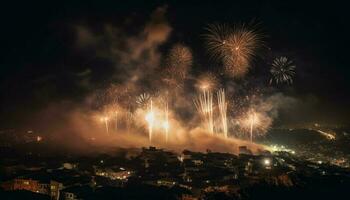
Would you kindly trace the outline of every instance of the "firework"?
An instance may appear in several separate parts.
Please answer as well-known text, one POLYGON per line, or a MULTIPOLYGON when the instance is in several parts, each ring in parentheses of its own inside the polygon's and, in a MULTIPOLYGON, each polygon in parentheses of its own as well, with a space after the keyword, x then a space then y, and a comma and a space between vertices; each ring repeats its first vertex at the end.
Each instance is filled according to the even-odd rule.
POLYGON ((165 117, 165 119, 162 125, 163 125, 163 128, 165 132, 166 143, 168 143, 169 135, 169 114, 168 103, 166 102, 164 111, 165 117))
POLYGON ((134 115, 133 114, 130 110, 130 109, 126 111, 126 115, 125 116, 126 120, 126 124, 127 132, 130 133, 130 129, 134 119, 134 115))
POLYGON ((197 87, 199 88, 203 91, 211 91, 215 89, 219 86, 219 82, 218 78, 214 74, 210 72, 207 72, 200 75, 197 80, 197 87))
MULTIPOLYGON (((181 44, 175 44, 170 50, 166 58, 165 63, 165 67, 163 71, 161 73, 162 81, 165 83, 168 88, 175 89, 179 89, 183 88, 185 80, 192 64, 192 54, 191 50, 187 47, 181 44)), ((176 94, 176 90, 175 90, 175 96, 176 94)))
POLYGON ((211 54, 210 54, 213 58, 217 59, 221 59, 228 56, 225 48, 227 40, 232 32, 233 32, 232 28, 225 24, 212 24, 205 28, 207 32, 204 36, 205 37, 208 50, 211 54))
POLYGON ((270 78, 270 83, 271 85, 274 80, 276 84, 283 83, 292 84, 293 82, 293 77, 295 74, 295 69, 296 67, 290 59, 289 61, 287 57, 279 57, 274 60, 271 67, 270 72, 272 76, 271 80, 270 78))
POLYGON ((240 57, 229 57, 227 58, 223 58, 224 69, 227 73, 229 75, 235 77, 241 77, 245 75, 248 71, 249 69, 249 62, 247 59, 240 57))
POLYGON ((214 134, 213 115, 213 96, 211 92, 207 90, 204 90, 198 97, 193 100, 196 108, 200 115, 204 120, 207 126, 207 129, 209 133, 214 134))
POLYGON ((192 64, 192 54, 191 50, 187 47, 181 44, 175 44, 170 50, 166 60, 166 65, 169 73, 173 76, 175 76, 181 79, 185 79, 189 70, 189 69, 192 64))
POLYGON ((132 97, 131 92, 132 94, 132 87, 131 89, 128 85, 118 84, 111 84, 108 89, 107 88, 106 94, 108 98, 108 103, 111 103, 120 105, 126 107, 130 105, 132 97))
POLYGON ((208 50, 214 58, 220 60, 224 65, 226 71, 229 75, 234 77, 238 77, 242 76, 246 74, 249 68, 251 61, 257 54, 257 50, 262 46, 263 42, 263 37, 260 35, 255 27, 249 27, 243 24, 232 27, 225 25, 215 24, 213 25, 209 25, 206 29, 208 33, 204 35, 206 40, 208 50))
POLYGON ((108 96, 106 90, 101 89, 97 90, 94 94, 93 99, 92 103, 93 101, 93 106, 98 109, 104 109, 104 108, 108 103, 108 96))
POLYGON ((103 122, 105 125, 106 132, 109 136, 109 127, 108 123, 109 119, 107 116, 105 116, 100 119, 102 123, 103 122))
POLYGON ((149 110, 145 117, 145 121, 146 120, 148 124, 149 138, 150 143, 152 143, 153 126, 155 119, 155 115, 153 111, 153 103, 151 98, 150 103, 149 110))
POLYGON ((183 81, 179 81, 171 72, 166 72, 161 76, 163 77, 162 80, 165 84, 168 87, 166 88, 178 89, 183 88, 184 84, 183 81))
POLYGON ((118 129, 118 110, 116 110, 115 113, 115 127, 117 131, 118 129))
POLYGON ((147 107, 149 104, 150 99, 151 101, 151 96, 147 93, 143 93, 137 97, 136 100, 137 105, 142 108, 147 107))
POLYGON ((249 117, 250 125, 250 140, 252 143, 253 139, 253 129, 256 122, 256 113, 254 112, 252 112, 249 117))
POLYGON ((108 101, 114 103, 118 102, 118 100, 119 100, 121 96, 120 93, 122 92, 121 88, 123 88, 119 85, 111 84, 107 90, 106 88, 106 95, 108 99, 108 101))
POLYGON ((118 126, 120 119, 119 119, 122 114, 123 114, 123 110, 122 107, 121 107, 116 103, 110 105, 106 108, 108 113, 108 114, 111 118, 111 120, 115 121, 115 128, 116 132, 118 130, 118 126))
POLYGON ((217 93, 217 98, 219 110, 222 124, 222 128, 224 135, 225 138, 228 138, 227 118, 227 103, 225 97, 225 91, 224 89, 220 89, 217 93))
POLYGON ((256 112, 252 109, 247 113, 247 114, 245 119, 242 121, 244 126, 247 127, 249 134, 249 138, 251 142, 253 142, 254 134, 256 135, 256 132, 255 134, 254 130, 259 128, 260 125, 260 130, 263 126, 264 125, 260 123, 262 123, 260 114, 256 112))

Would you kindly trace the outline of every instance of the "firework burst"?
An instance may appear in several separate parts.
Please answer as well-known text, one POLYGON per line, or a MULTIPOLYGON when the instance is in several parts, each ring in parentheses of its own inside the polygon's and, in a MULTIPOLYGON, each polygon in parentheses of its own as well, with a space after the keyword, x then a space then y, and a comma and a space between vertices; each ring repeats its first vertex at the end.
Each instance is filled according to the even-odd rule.
POLYGON ((150 94, 146 93, 144 93, 140 94, 139 97, 138 95, 136 99, 136 103, 140 108, 144 108, 148 106, 151 99, 151 98, 150 94))
POLYGON ((227 56, 227 53, 225 48, 227 40, 232 32, 233 31, 231 27, 225 24, 212 24, 205 28, 207 32, 204 36, 206 40, 206 44, 211 56, 216 59, 221 59, 227 56))
POLYGON ((262 47, 263 41, 263 37, 258 33, 257 29, 253 26, 247 26, 243 24, 238 25, 231 27, 227 25, 214 24, 210 25, 206 28, 207 32, 204 36, 206 40, 208 50, 211 54, 213 58, 220 60, 224 65, 226 71, 228 75, 235 77, 239 77, 243 76, 247 73, 253 58, 256 57, 258 49, 262 47))
POLYGON ((198 77, 196 86, 201 90, 206 91, 211 91, 219 87, 220 83, 220 82, 216 75, 210 72, 205 72, 198 77))
POLYGON ((271 67, 270 72, 272 76, 271 80, 270 78, 270 83, 271 85, 273 81, 277 84, 283 83, 292 84, 293 82, 293 78, 295 74, 295 71, 296 67, 291 60, 290 60, 286 57, 279 57, 274 60, 271 67))
POLYGON ((185 79, 187 75, 192 64, 192 53, 190 49, 184 45, 180 44, 175 44, 170 50, 168 55, 166 59, 166 65, 168 73, 174 76, 178 79, 185 79))

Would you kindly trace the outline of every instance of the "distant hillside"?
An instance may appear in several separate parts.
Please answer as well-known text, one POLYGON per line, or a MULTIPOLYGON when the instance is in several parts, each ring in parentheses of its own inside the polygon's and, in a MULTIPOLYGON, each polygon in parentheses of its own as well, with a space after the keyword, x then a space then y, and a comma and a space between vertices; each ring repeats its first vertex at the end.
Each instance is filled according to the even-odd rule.
POLYGON ((296 149, 303 147, 303 148, 318 151, 331 151, 335 150, 346 154, 350 154, 350 131, 347 129, 331 129, 313 128, 311 129, 271 129, 263 139, 262 137, 259 141, 266 144, 274 144, 283 145, 296 149))

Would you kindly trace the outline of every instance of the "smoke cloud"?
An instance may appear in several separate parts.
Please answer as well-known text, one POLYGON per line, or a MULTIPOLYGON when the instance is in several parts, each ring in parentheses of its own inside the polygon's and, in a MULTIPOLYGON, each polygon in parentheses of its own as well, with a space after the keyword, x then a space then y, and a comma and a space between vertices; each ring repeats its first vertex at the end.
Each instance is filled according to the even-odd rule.
MULTIPOLYGON (((252 95, 242 95, 238 92, 239 99, 246 102, 233 107, 238 111, 229 125, 229 135, 237 137, 224 138, 220 130, 221 123, 216 119, 214 125, 215 133, 209 133, 203 125, 201 118, 194 107, 192 98, 196 95, 192 90, 183 86, 193 75, 188 75, 192 62, 192 54, 190 49, 184 45, 179 45, 170 52, 175 52, 171 60, 177 61, 182 58, 184 62, 179 62, 175 65, 171 63, 171 70, 167 71, 162 62, 163 56, 159 48, 167 42, 173 29, 166 19, 166 7, 159 7, 152 13, 150 17, 136 33, 131 33, 122 27, 105 24, 101 30, 97 31, 87 26, 79 25, 75 27, 77 51, 87 51, 91 57, 89 68, 75 75, 81 78, 81 85, 92 90, 91 94, 80 104, 64 102, 49 105, 45 110, 32 119, 31 123, 54 139, 55 143, 81 150, 91 146, 100 147, 140 147, 152 145, 159 147, 181 151, 187 149, 198 151, 204 151, 208 149, 215 151, 237 153, 239 146, 246 146, 255 152, 265 147, 238 138, 238 131, 247 137, 249 127, 246 123, 252 109, 256 114, 258 123, 254 124, 254 134, 264 135, 278 115, 278 110, 282 107, 293 104, 295 100, 278 93, 267 97, 252 95), (111 74, 102 87, 96 88, 94 74, 105 72, 107 68, 111 74), (150 112, 150 103, 153 109, 155 121, 153 125, 152 142, 149 137, 149 125, 145 116, 150 112), (164 127, 164 111, 165 105, 169 106, 169 137, 166 141, 164 127), (173 73, 182 76, 166 76, 174 79, 175 85, 169 84, 169 80, 165 81, 163 75, 173 73), (102 61, 107 66, 103 69, 98 69, 93 63, 102 61), (178 66, 182 63, 187 66, 178 66), (181 69, 181 73, 176 72, 181 69)), ((231 85, 227 91, 234 91, 245 86, 231 85)), ((214 106, 214 117, 217 117, 217 106, 214 106)), ((229 98, 228 103, 233 103, 229 98)))

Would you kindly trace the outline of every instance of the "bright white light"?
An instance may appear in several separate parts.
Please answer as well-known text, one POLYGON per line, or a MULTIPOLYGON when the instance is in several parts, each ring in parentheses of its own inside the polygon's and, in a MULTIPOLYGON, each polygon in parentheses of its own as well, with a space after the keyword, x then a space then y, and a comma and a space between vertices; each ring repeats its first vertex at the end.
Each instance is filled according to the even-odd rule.
POLYGON ((148 112, 145 117, 145 119, 148 123, 152 124, 154 121, 154 112, 148 112))
POLYGON ((264 161, 264 165, 269 166, 271 163, 270 159, 266 159, 268 158, 264 159, 263 163, 264 161))
POLYGON ((101 120, 101 122, 105 122, 109 120, 109 118, 107 117, 103 117, 99 120, 101 120))
POLYGON ((209 85, 210 84, 204 83, 201 85, 200 84, 200 88, 204 91, 208 90, 210 88, 209 85))
POLYGON ((167 130, 170 128, 168 127, 170 127, 168 122, 166 121, 165 120, 162 124, 163 128, 167 130))

